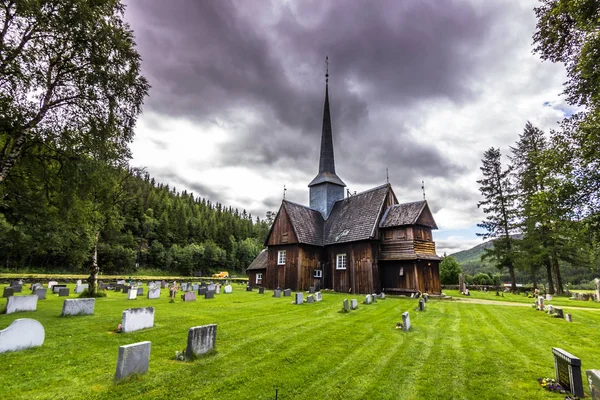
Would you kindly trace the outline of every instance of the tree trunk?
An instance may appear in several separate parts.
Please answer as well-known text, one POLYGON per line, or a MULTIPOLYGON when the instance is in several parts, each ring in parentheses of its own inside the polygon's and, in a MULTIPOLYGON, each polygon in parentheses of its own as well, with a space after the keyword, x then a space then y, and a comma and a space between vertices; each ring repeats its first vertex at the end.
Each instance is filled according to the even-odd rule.
POLYGON ((511 291, 512 293, 516 293, 517 292, 516 279, 514 269, 514 267, 511 262, 508 266, 508 269, 511 281, 511 291))
POLYGON ((0 184, 4 181, 10 172, 12 168, 16 162, 21 156, 23 148, 25 145, 27 136, 25 131, 21 131, 16 137, 8 154, 2 154, 1 156, 2 158, 0 162, 0 184))
POLYGON ((560 273, 559 263, 557 257, 553 256, 552 259, 552 263, 554 276, 556 283, 556 294, 559 295, 564 294, 561 276, 560 273))
POLYGON ((534 290, 538 288, 537 280, 536 278, 536 274, 534 273, 532 273, 531 277, 533 285, 533 288, 534 290))
POLYGON ((554 288, 552 274, 552 267, 551 263, 549 259, 545 259, 545 265, 547 274, 548 284, 548 293, 552 295, 554 294, 554 288))
POLYGON ((90 297, 95 297, 97 290, 97 280, 99 271, 98 260, 98 250, 99 236, 100 232, 98 230, 95 236, 92 259, 92 264, 90 270, 90 276, 88 279, 89 288, 88 289, 88 293, 90 297))

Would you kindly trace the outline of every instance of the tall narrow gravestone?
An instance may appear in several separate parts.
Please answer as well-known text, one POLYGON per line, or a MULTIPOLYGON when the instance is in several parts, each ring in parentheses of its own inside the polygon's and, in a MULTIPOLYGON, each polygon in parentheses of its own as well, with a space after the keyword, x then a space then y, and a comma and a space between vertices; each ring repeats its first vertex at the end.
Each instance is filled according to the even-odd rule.
POLYGON ((591 395, 592 400, 600 400, 600 370, 586 370, 586 375, 591 395))
POLYGON ((142 374, 148 371, 151 343, 149 340, 128 345, 120 346, 119 350, 115 378, 118 379, 122 379, 132 374, 142 374))
POLYGON ((424 311, 425 309, 425 303, 423 298, 422 298, 420 299, 419 300, 419 311, 424 311))
POLYGON ((365 300, 365 304, 371 304, 372 300, 372 299, 371 295, 366 295, 365 300))
POLYGON ((7 328, 0 330, 0 353, 22 350, 28 348, 41 346, 44 342, 45 336, 45 331, 41 323, 36 320, 26 318, 14 320, 7 328))
POLYGON ((554 358, 556 377, 557 382, 567 391, 580 398, 584 396, 581 372, 581 360, 573 355, 560 348, 552 348, 554 358))
POLYGON ((404 331, 409 331, 411 326, 409 314, 408 312, 404 312, 402 315, 402 327, 404 331))
POLYGON ((186 358, 189 360, 206 353, 213 349, 215 345, 217 326, 215 323, 210 325, 200 326, 190 328, 188 332, 188 338, 186 350, 186 358))
POLYGON ((350 303, 350 305, 352 310, 356 310, 358 307, 358 301, 356 299, 352 299, 350 303))
POLYGON ((463 273, 459 274, 459 292, 464 293, 466 289, 466 287, 463 274, 461 274, 463 273))
POLYGON ((343 311, 345 312, 349 312, 350 310, 348 299, 344 299, 343 302, 343 311))
POLYGON ((295 304, 303 304, 303 294, 301 293, 296 293, 295 300, 295 304))

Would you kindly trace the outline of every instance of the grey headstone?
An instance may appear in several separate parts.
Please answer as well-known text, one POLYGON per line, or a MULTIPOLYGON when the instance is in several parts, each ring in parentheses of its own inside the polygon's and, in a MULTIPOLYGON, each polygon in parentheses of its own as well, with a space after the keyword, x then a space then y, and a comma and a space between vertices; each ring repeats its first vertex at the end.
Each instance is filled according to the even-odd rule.
POLYGON ((76 281, 76 285, 81 285, 82 283, 82 282, 80 279, 76 281))
POLYGON ((5 310, 5 314, 9 314, 17 312, 30 311, 36 311, 38 298, 36 295, 29 295, 25 296, 12 296, 7 298, 7 302, 5 310))
POLYGON ((222 285, 219 284, 215 285, 215 292, 216 294, 220 294, 220 290, 221 286, 222 285))
POLYGON ((214 299, 215 291, 210 290, 212 291, 207 291, 205 294, 205 299, 214 299))
POLYGON ((89 284, 77 284, 75 288, 75 292, 76 294, 80 294, 84 292, 84 291, 89 289, 89 284))
POLYGON ((343 310, 346 312, 350 311, 350 309, 348 299, 344 299, 343 302, 343 310))
POLYGON ((581 360, 578 358, 562 349, 553 347, 552 351, 554 358, 556 377, 556 381, 568 392, 580 398, 584 397, 581 372, 581 360))
POLYGON ((62 316, 73 315, 90 315, 94 314, 95 302, 95 298, 84 298, 80 299, 65 299, 63 305, 62 312, 62 316))
POLYGON ((139 287, 138 289, 137 287, 137 296, 143 296, 144 292, 144 291, 143 287, 139 287))
POLYGON ((118 286, 119 285, 123 285, 124 286, 126 285, 126 281, 124 280, 121 280, 117 281, 118 286))
POLYGON ((425 303, 423 299, 421 299, 423 298, 419 299, 419 311, 424 311, 425 309, 425 303))
POLYGON ((274 292, 274 293, 273 297, 278 298, 282 297, 281 296, 281 290, 277 289, 274 292))
POLYGON ((4 286, 3 297, 6 298, 14 295, 14 289, 11 287, 7 287, 9 286, 5 287, 4 286))
POLYGON ((230 285, 226 285, 224 288, 224 293, 227 294, 231 294, 232 292, 232 286, 230 285))
POLYGON ((125 285, 122 288, 122 292, 125 294, 129 293, 130 289, 131 291, 131 286, 125 285))
POLYGON ((373 303, 376 303, 377 301, 377 296, 376 294, 372 294, 371 297, 373 303))
POLYGON ((52 289, 54 293, 59 293, 60 289, 62 288, 66 288, 66 285, 64 284, 55 284, 57 285, 53 285, 52 289))
POLYGON ((217 326, 215 323, 210 325, 200 326, 190 328, 188 332, 188 338, 186 350, 186 359, 192 359, 208 352, 215 347, 217 326))
POLYGON ((161 280, 160 288, 163 289, 167 288, 167 282, 163 280, 162 282, 161 280))
POLYGON ((356 310, 358 307, 358 303, 357 299, 352 299, 350 302, 350 306, 352 310, 356 310))
POLYGON ((589 387, 592 400, 600 400, 600 370, 586 370, 586 374, 587 380, 589 387))
POLYGON ((115 292, 121 292, 123 290, 123 286, 121 285, 116 285, 115 288, 115 292))
POLYGON ((137 290, 130 288, 127 293, 128 297, 128 301, 129 300, 137 299, 137 290))
POLYGON ((207 287, 207 291, 208 290, 216 291, 216 287, 219 285, 214 284, 210 284, 205 287, 207 287))
POLYGON ((31 287, 32 294, 34 294, 35 290, 39 288, 43 288, 43 285, 39 283, 34 283, 31 287))
POLYGON ((160 298, 160 291, 161 291, 160 287, 154 287, 156 288, 151 288, 148 290, 147 297, 149 299, 156 299, 160 298))
POLYGON ((365 300, 365 304, 371 304, 372 300, 372 296, 370 295, 366 295, 365 300))
POLYGON ((58 295, 59 297, 63 297, 67 296, 68 297, 70 293, 70 289, 65 287, 66 288, 59 288, 58 295))
POLYGON ((192 284, 192 289, 193 291, 197 291, 199 287, 199 285, 197 284, 192 284))
POLYGON ((148 371, 151 346, 151 341, 145 341, 118 347, 119 349, 115 378, 118 379, 122 379, 132 374, 142 374, 148 371))
POLYGON ((312 286, 310 287, 309 288, 309 292, 310 294, 314 294, 316 291, 316 287, 312 286))
POLYGON ((572 315, 568 313, 565 316, 566 321, 568 322, 572 322, 572 315))
POLYGON ((553 309, 554 313, 557 318, 564 318, 564 316, 563 309, 558 307, 553 307, 553 309))
POLYGON ((188 285, 187 283, 182 283, 181 286, 182 291, 187 291, 188 285))
POLYGON ((195 301, 196 301, 196 293, 194 292, 187 292, 182 295, 182 299, 184 302, 195 301))
POLYGON ((47 289, 45 288, 37 288, 34 292, 33 294, 37 296, 39 300, 44 299, 46 299, 47 291, 47 289))
POLYGON ((36 320, 27 318, 14 320, 8 327, 0 331, 0 353, 22 350, 28 348, 41 346, 44 342, 45 336, 45 331, 41 323, 36 320))
POLYGON ((53 286, 58 284, 58 282, 56 281, 49 281, 48 284, 48 289, 52 290, 52 288, 53 286))
POLYGON ((408 312, 404 312, 402 315, 402 321, 403 330, 405 331, 409 331, 411 326, 409 314, 408 312))
POLYGON ((544 296, 539 296, 538 299, 538 310, 544 311, 544 296))
POLYGON ((155 312, 154 307, 145 307, 141 308, 135 308, 124 310, 122 314, 122 332, 131 332, 139 330, 153 327, 154 323, 154 316, 155 312))
POLYGON ((382 299, 383 299, 387 298, 385 297, 385 293, 383 291, 380 295, 381 300, 382 299))
POLYGON ((206 286, 200 286, 198 289, 198 295, 205 295, 207 293, 208 289, 206 286))
POLYGON ((296 293, 295 298, 295 304, 303 304, 303 294, 301 293, 296 293))
POLYGON ((259 289, 258 293, 260 294, 264 294, 265 288, 263 287, 259 287, 259 289))
POLYGON ((411 293, 411 297, 410 295, 411 298, 415 298, 415 293, 411 293))
POLYGON ((307 303, 315 303, 315 300, 313 295, 308 295, 307 298, 307 303))
POLYGON ((21 293, 22 291, 22 285, 16 284, 18 285, 11 285, 12 289, 13 287, 14 293, 21 293))
POLYGON ((317 302, 322 301, 322 293, 319 291, 315 293, 315 299, 317 302))
POLYGON ((246 287, 246 291, 247 291, 251 292, 252 290, 252 286, 248 285, 246 287))
POLYGON ((284 297, 288 297, 291 296, 291 289, 285 289, 283 293, 284 297))

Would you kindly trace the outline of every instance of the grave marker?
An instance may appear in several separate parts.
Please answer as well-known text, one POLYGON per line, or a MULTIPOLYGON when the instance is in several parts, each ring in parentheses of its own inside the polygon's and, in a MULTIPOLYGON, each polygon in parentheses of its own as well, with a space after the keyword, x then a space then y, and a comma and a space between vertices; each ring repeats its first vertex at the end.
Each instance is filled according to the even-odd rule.
POLYGON ((45 332, 41 323, 36 320, 27 318, 14 320, 8 327, 0 331, 0 353, 22 350, 33 347, 41 346, 44 342, 45 336, 45 332))
POLYGON ((285 289, 283 293, 284 295, 284 297, 288 297, 291 296, 291 289, 285 289))
POLYGON ((22 285, 11 285, 12 289, 13 287, 14 293, 21 293, 22 291, 22 285))
POLYGON ((295 304, 303 304, 303 294, 301 293, 296 293, 295 300, 295 304))
POLYGON ((569 313, 568 312, 565 316, 566 321, 568 322, 572 322, 572 315, 569 313))
POLYGON ((46 299, 47 291, 47 289, 45 288, 36 288, 33 294, 37 296, 38 296, 38 300, 46 299))
POLYGON ((6 286, 5 288, 4 286, 3 297, 3 298, 7 298, 14 295, 14 289, 11 287, 6 286))
POLYGON ((278 298, 282 297, 281 296, 281 290, 277 289, 274 292, 274 293, 273 297, 278 298))
POLYGON ((182 295, 181 296, 181 297, 184 302, 195 301, 196 301, 196 293, 194 292, 187 292, 182 295))
POLYGON ((204 295, 208 292, 208 288, 205 286, 200 286, 197 291, 198 295, 204 295))
POLYGON ((357 299, 352 299, 350 302, 350 306, 352 310, 356 310, 358 307, 358 303, 357 299))
POLYGON ((365 304, 371 304, 372 300, 371 295, 366 295, 365 300, 365 304))
POLYGON ((148 290, 147 297, 149 299, 156 299, 160 298, 160 291, 161 291, 160 287, 156 287, 148 290))
POLYGON ((385 293, 383 291, 380 295, 381 300, 382 299, 383 299, 387 298, 385 297, 385 293))
POLYGON ((316 292, 316 288, 315 286, 311 286, 310 288, 309 286, 309 292, 310 294, 314 294, 316 292))
POLYGON ((600 370, 586 370, 586 375, 591 395, 592 400, 600 400, 600 370))
POLYGON ((215 347, 217 326, 215 323, 210 325, 200 326, 190 328, 188 332, 188 338, 186 350, 186 358, 189 360, 206 353, 212 350, 215 347))
POLYGON ((260 294, 264 294, 265 288, 263 287, 259 287, 259 289, 258 293, 260 294))
POLYGON ((128 301, 129 300, 137 299, 137 290, 131 289, 127 292, 128 297, 128 301))
POLYGON ((122 316, 122 331, 126 333, 153 327, 154 323, 154 314, 155 312, 154 307, 145 307, 141 308, 134 308, 128 309, 123 311, 122 316))
POLYGON ((581 372, 581 360, 562 349, 553 347, 552 350, 554 357, 556 377, 556 381, 567 391, 578 397, 584 397, 581 372))
POLYGON ((246 287, 246 291, 252 292, 252 287, 251 285, 247 285, 246 287))
POLYGON ((349 312, 350 310, 348 299, 344 299, 343 302, 343 311, 345 312, 349 312))
POLYGON ((143 287, 139 287, 138 289, 137 287, 137 296, 143 296, 144 292, 144 291, 143 287))
POLYGON ((90 315, 94 314, 95 302, 95 298, 84 298, 80 299, 65 299, 63 305, 62 312, 61 316, 84 315, 90 315))
POLYGON ((319 291, 315 293, 315 298, 317 302, 322 301, 322 293, 319 291))
POLYGON ((53 286, 58 284, 58 282, 56 281, 49 281, 48 284, 48 289, 52 290, 52 288, 53 286))
POLYGON ((232 292, 232 286, 230 285, 226 285, 224 288, 224 293, 227 294, 231 294, 232 292))
POLYGON ((38 298, 36 295, 28 295, 24 296, 12 296, 8 297, 5 309, 5 313, 9 314, 17 312, 36 311, 38 298))
POLYGON ((76 294, 80 294, 84 292, 84 291, 89 289, 89 284, 77 284, 75 288, 75 292, 76 294))
POLYGON ((58 289, 58 296, 61 297, 68 297, 70 293, 70 289, 66 287, 62 287, 58 289))
POLYGON ((558 307, 553 307, 553 311, 554 311, 556 317, 559 318, 564 318, 563 309, 558 307))
POLYGON ((215 291, 210 290, 205 293, 205 299, 214 299, 215 291))
POLYGON ((151 341, 145 341, 122 346, 119 347, 118 359, 117 362, 115 378, 118 379, 122 379, 132 374, 143 374, 148 370, 151 345, 151 341))
POLYGON ((423 298, 422 298, 420 299, 419 300, 419 311, 424 311, 425 309, 425 303, 423 298))
POLYGON ((307 298, 307 303, 315 303, 315 300, 313 295, 308 295, 307 298))
POLYGON ((402 315, 402 326, 404 331, 409 331, 411 326, 409 314, 408 312, 404 312, 402 315))

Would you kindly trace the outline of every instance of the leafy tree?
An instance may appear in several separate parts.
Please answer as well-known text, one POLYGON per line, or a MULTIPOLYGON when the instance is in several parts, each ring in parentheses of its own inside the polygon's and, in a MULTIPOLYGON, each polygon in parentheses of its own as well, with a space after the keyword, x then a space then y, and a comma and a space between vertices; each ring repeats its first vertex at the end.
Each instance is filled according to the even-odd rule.
POLYGON ((459 281, 459 275, 462 271, 460 265, 453 256, 445 256, 440 264, 440 279, 442 284, 457 284, 459 281))
POLYGON ((85 154, 91 149, 95 152, 101 150, 107 159, 126 159, 129 155, 128 143, 133 139, 133 129, 149 86, 145 78, 140 75, 140 57, 134 47, 133 32, 123 20, 124 7, 119 0, 40 0, 1 0, 0 5, 0 19, 3 23, 0 32, 0 184, 4 181, 29 144, 40 142, 56 149, 76 149, 79 154, 85 154))
POLYGON ((478 235, 486 239, 494 239, 493 246, 485 250, 484 258, 491 258, 499 269, 507 268, 511 281, 511 289, 516 292, 516 281, 514 269, 515 251, 511 234, 515 232, 516 222, 515 189, 511 179, 512 168, 502 169, 500 150, 492 147, 485 152, 482 160, 483 166, 480 168, 483 174, 483 179, 477 181, 480 185, 480 191, 485 199, 478 203, 478 207, 482 207, 487 219, 477 225, 487 231, 478 235))

